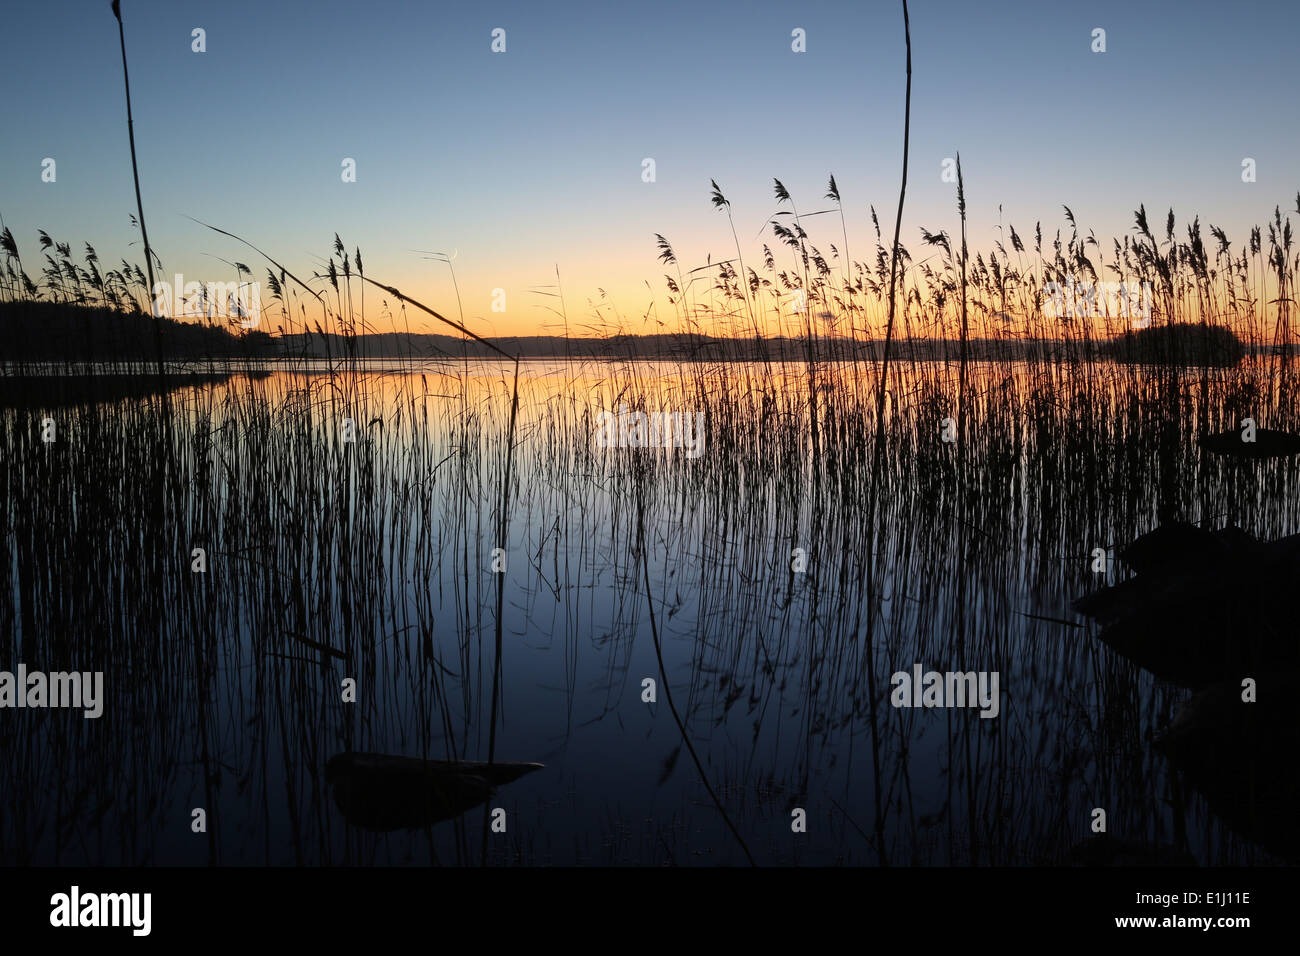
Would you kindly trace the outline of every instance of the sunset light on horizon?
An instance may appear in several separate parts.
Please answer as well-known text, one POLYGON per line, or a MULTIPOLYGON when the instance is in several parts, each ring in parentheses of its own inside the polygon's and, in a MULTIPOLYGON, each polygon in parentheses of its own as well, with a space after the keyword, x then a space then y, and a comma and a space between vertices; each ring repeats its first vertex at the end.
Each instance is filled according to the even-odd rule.
POLYGON ((1132 929, 1185 929, 1239 947, 1287 922, 1300 862, 1300 614, 1300 127, 1295 122, 1300 1, 622 0, 7 0, 0 24, 0 550, 0 918, 11 937, 59 935, 79 948, 140 937, 229 949, 270 934, 302 947, 501 945, 525 926, 597 940, 703 939, 724 924, 732 948, 782 949, 883 924, 884 938, 964 951, 983 939, 1117 943, 1132 929), (780 908, 734 913, 757 867, 780 908), (586 904, 628 884, 632 907, 586 904), (693 888, 702 868, 720 906, 693 888))
MULTIPOLYGON (((777 212, 799 210, 810 240, 834 270, 843 272, 845 236, 849 258, 872 266, 877 242, 870 209, 887 225, 897 204, 902 78, 892 4, 812 3, 794 15, 779 3, 752 4, 741 18, 723 8, 669 3, 646 10, 589 2, 551 11, 528 4, 487 4, 458 9, 377 3, 364 8, 329 0, 304 19, 283 6, 231 1, 205 16, 205 53, 190 50, 193 13, 186 4, 163 5, 138 20, 128 41, 140 90, 135 119, 145 209, 163 274, 201 283, 230 281, 234 262, 246 263, 266 305, 266 261, 193 219, 241 235, 302 277, 324 272, 336 232, 350 253, 360 247, 368 274, 487 335, 565 335, 552 293, 564 292, 568 331, 647 333, 680 327, 654 237, 666 236, 686 272, 737 256, 730 225, 708 199, 715 179, 730 202, 742 258, 761 273, 764 243, 786 269, 795 259, 772 233, 777 212), (843 213, 824 197, 832 174, 842 195, 843 213), (509 23, 504 54, 491 48, 498 23, 509 23), (788 188, 794 205, 773 199, 774 178, 788 188), (793 29, 805 30, 806 53, 791 52, 793 29), (459 305, 449 266, 425 252, 453 255, 459 305)), ((1139 4, 1105 3, 1012 16, 1015 4, 934 4, 911 13, 931 42, 916 54, 910 183, 901 239, 915 263, 937 259, 920 230, 958 232, 955 189, 943 166, 960 152, 967 196, 971 256, 1010 246, 1007 229, 1069 235, 1064 206, 1109 256, 1112 239, 1133 235, 1133 213, 1143 203, 1155 223, 1173 208, 1180 238, 1194 216, 1241 244, 1249 227, 1294 204, 1300 129, 1271 119, 1291 110, 1290 42, 1300 11, 1289 6, 1262 13, 1198 1, 1174 22, 1139 4), (1089 50, 1094 22, 1113 24, 1104 56, 1089 50), (1253 159, 1256 179, 1243 183, 1244 158, 1253 159), (1211 115, 1220 132, 1207 140, 1202 128, 1211 115)), ((77 247, 89 241, 105 261, 141 262, 114 49, 104 46, 97 16, 67 22, 48 7, 21 3, 0 43, 0 55, 44 107, 30 110, 21 96, 0 103, 0 166, 31 175, 0 195, 0 213, 28 260, 38 260, 37 229, 77 247), (45 157, 57 159, 57 185, 40 179, 45 157)), ((437 331, 422 314, 390 319, 379 294, 366 294, 365 327, 437 331)), ((697 329, 714 335, 753 331, 700 313, 697 329)), ((695 274, 694 293, 716 281, 715 270, 695 274)))

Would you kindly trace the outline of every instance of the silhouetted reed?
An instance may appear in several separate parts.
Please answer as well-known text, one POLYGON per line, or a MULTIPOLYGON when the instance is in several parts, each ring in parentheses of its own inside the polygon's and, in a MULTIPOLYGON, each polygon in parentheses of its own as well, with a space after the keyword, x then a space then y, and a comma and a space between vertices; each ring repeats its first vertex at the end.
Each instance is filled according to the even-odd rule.
MULTIPOLYGON (((1112 806, 1111 833, 1215 863, 1269 861, 1258 820, 1241 823, 1236 794, 1196 796, 1147 741, 1186 697, 1092 639, 1070 602, 1118 575, 1093 563, 1171 516, 1217 529, 1230 522, 1266 540, 1298 527, 1294 458, 1237 459, 1208 453, 1197 440, 1235 430, 1246 416, 1281 433, 1298 430, 1287 302, 1296 266, 1281 216, 1239 250, 1215 227, 1212 254, 1195 221, 1178 241, 1172 213, 1159 242, 1139 209, 1135 232, 1107 256, 1076 228, 1046 244, 1036 225, 1033 259, 1014 228, 986 254, 955 250, 943 231, 922 234, 940 258, 916 265, 901 242, 862 262, 823 254, 783 185, 792 215, 774 233, 793 260, 780 266, 767 246, 759 270, 718 261, 701 268, 712 287, 691 286, 667 238, 658 241, 681 330, 732 331, 731 356, 525 362, 403 353, 376 361, 360 354, 372 311, 410 329, 410 311, 441 315, 364 273, 360 252, 335 239, 326 264, 302 280, 269 256, 267 318, 302 354, 186 362, 237 376, 179 386, 164 431, 158 406, 132 395, 3 408, 0 467, 9 573, 0 577, 0 620, 7 660, 50 669, 104 670, 111 698, 102 719, 35 709, 6 715, 0 857, 13 862, 690 862, 743 862, 742 843, 758 862, 1020 863, 1069 861, 1092 806, 1112 806), (350 828, 332 802, 324 768, 340 752, 491 764, 502 751, 548 765, 500 794, 516 823, 498 843, 463 814, 393 835, 350 828), (1153 283, 1155 328, 1201 323, 1239 337, 1245 354, 1235 365, 1116 362, 1104 345, 1129 334, 1128 317, 1087 314, 1050 326, 1041 309, 1046 283, 1107 273, 1153 283), (889 707, 887 675, 914 664, 1001 671, 1006 698, 998 721, 889 707), (618 407, 703 413, 706 450, 596 447, 597 416, 618 407), (707 781, 741 841, 696 814, 702 783, 679 767, 680 732, 638 699, 641 676, 665 681, 707 781), (603 803, 611 738, 647 776, 603 803), (749 362, 754 335, 790 326, 804 353, 749 362), (815 838, 791 842, 788 813, 801 806, 819 821, 815 838), (208 807, 209 833, 189 839, 188 812, 208 807), (802 316, 781 308, 794 288, 805 292, 802 316), (341 700, 345 678, 357 683, 356 703, 341 700), (55 420, 57 439, 42 440, 42 418, 55 420), (1208 811, 1229 806, 1226 827, 1208 811)), ((51 239, 41 280, 31 279, 6 228, 0 294, 9 304, 93 304, 88 322, 151 299, 135 266, 102 273, 90 248, 82 265, 51 239)))

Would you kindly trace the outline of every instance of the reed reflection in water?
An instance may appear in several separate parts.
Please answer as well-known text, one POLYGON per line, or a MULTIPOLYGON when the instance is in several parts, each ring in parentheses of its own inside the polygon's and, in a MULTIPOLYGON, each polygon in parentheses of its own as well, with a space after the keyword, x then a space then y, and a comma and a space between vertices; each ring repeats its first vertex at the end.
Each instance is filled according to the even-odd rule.
MULTIPOLYGON (((1295 432, 1290 375, 1252 359, 1237 368, 1171 371, 1108 363, 977 362, 969 370, 965 462, 942 434, 959 392, 956 363, 912 362, 893 367, 877 510, 876 598, 865 591, 877 366, 867 361, 819 364, 812 396, 807 366, 770 363, 523 363, 506 541, 495 541, 506 465, 511 369, 499 363, 355 363, 346 371, 298 368, 187 386, 173 393, 167 422, 147 397, 5 412, 0 458, 10 570, 0 588, 5 660, 47 670, 104 670, 105 715, 28 708, 5 713, 0 856, 10 863, 481 863, 489 810, 504 809, 505 832, 487 831, 488 863, 746 863, 744 846, 760 864, 1033 864, 1077 861, 1093 808, 1106 807, 1113 839, 1210 864, 1273 862, 1295 856, 1294 834, 1269 837, 1294 778, 1261 809, 1213 790, 1223 773, 1190 766, 1180 742, 1206 724, 1233 750, 1235 710, 1214 717, 1207 697, 1176 721, 1179 706, 1201 690, 1119 652, 1072 602, 1130 575, 1116 551, 1175 520, 1272 541, 1298 531, 1293 457, 1239 461, 1202 449, 1198 437, 1233 429, 1244 415, 1295 432), (1000 673, 1001 712, 890 707, 890 674, 925 669, 1000 673), (696 459, 670 443, 602 447, 597 417, 617 408, 704 416, 704 446, 696 459), (498 572, 505 592, 494 767, 488 763, 498 572), (675 701, 720 813, 668 709, 666 689, 675 701), (42 416, 57 420, 58 441, 41 441, 42 416), (807 810, 807 833, 791 832, 792 811, 807 810), (192 809, 206 809, 207 832, 191 831, 192 809)), ((1296 581, 1295 563, 1275 569, 1279 582, 1296 581)))

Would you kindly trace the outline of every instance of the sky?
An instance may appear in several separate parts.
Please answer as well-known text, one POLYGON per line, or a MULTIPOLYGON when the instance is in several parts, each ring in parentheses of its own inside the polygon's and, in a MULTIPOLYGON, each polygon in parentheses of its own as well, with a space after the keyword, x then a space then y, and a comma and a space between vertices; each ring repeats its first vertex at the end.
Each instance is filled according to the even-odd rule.
MULTIPOLYGON (((865 259, 874 242, 870 205, 889 230, 897 204, 903 127, 904 51, 900 2, 595 3, 215 2, 123 0, 141 186, 150 239, 168 274, 199 282, 231 280, 225 260, 246 262, 263 281, 267 266, 251 251, 192 222, 190 216, 244 236, 303 277, 323 268, 336 235, 362 252, 368 274, 455 318, 460 313, 447 265, 422 258, 420 250, 452 253, 465 320, 479 334, 563 334, 550 296, 559 275, 572 334, 591 324, 594 304, 629 331, 657 331, 644 317, 652 298, 670 312, 654 234, 668 237, 685 269, 735 255, 727 218, 709 203, 711 178, 729 198, 747 264, 758 266, 764 225, 778 208, 771 180, 782 180, 801 212, 824 208, 828 175, 840 185, 852 256, 865 259), (192 51, 194 28, 205 30, 206 52, 192 51), (805 30, 806 52, 792 51, 794 29, 805 30), (356 182, 343 182, 343 160, 355 160, 356 182), (491 50, 497 28, 505 30, 505 52, 491 50), (646 158, 654 159, 654 182, 642 180, 646 158)), ((920 228, 958 230, 954 185, 941 178, 943 160, 961 153, 972 251, 992 247, 1000 218, 1023 235, 1065 227, 1062 204, 1101 239, 1127 233, 1140 203, 1160 222, 1172 206, 1181 226, 1197 214, 1238 241, 1278 205, 1293 209, 1300 178, 1294 49, 1300 30, 1300 4, 1289 2, 914 2, 910 6, 913 58, 910 171, 902 239, 920 259, 920 228), (1255 159, 1256 182, 1242 182, 1242 160, 1255 159), (1092 52, 1094 28, 1106 30, 1106 52, 1092 52)), ((34 274, 39 228, 79 249, 89 240, 106 262, 141 262, 117 30, 108 0, 6 1, 0 51, 6 94, 0 100, 0 211, 34 274), (45 158, 55 159, 56 181, 41 181, 45 158)), ((837 216, 809 222, 814 244, 842 246, 837 216)), ((371 297, 367 318, 383 326, 371 297)))

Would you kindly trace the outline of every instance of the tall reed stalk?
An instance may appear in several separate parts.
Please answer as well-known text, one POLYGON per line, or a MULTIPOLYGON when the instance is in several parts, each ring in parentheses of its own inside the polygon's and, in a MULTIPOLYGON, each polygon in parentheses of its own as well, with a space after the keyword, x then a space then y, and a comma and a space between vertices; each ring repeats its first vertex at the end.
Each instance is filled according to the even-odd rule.
MULTIPOLYGON (((124 35, 124 29, 119 0, 112 0, 112 10, 118 22, 128 123, 128 133, 138 214, 145 255, 148 284, 147 296, 151 303, 150 312, 154 315, 156 335, 156 363, 157 373, 160 378, 164 375, 164 357, 160 316, 152 306, 155 287, 153 267, 153 252, 149 241, 143 207, 134 134, 127 58, 124 35)), ((165 402, 166 391, 162 393, 165 402)))

